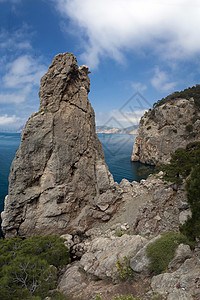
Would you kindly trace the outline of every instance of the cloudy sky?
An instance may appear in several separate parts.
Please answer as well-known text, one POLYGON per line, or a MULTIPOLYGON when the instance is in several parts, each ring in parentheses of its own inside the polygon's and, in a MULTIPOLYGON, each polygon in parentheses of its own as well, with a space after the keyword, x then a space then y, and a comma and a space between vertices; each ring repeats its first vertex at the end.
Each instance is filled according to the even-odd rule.
POLYGON ((135 124, 147 108, 151 107, 154 102, 172 92, 192 86, 200 82, 200 0, 78 0, 0 0, 0 129, 12 129, 17 128, 24 124, 30 114, 38 110, 39 104, 38 92, 40 79, 47 70, 54 56, 62 52, 71 52, 77 57, 79 65, 86 64, 90 67, 91 90, 89 98, 95 110, 97 125, 103 125, 123 127, 135 124))

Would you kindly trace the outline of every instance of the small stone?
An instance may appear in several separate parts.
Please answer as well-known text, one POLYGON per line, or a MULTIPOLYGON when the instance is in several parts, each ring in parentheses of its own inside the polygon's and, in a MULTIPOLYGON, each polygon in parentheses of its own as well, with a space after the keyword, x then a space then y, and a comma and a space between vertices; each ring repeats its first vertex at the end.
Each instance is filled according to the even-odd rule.
POLYGON ((161 219, 162 218, 158 215, 157 214, 154 218, 155 220, 160 221, 161 219))
POLYGON ((121 225, 121 229, 122 231, 126 231, 127 229, 128 228, 124 225, 121 225))
POLYGON ((182 226, 185 222, 186 222, 188 218, 192 216, 191 210, 189 209, 182 211, 179 215, 179 221, 182 226))

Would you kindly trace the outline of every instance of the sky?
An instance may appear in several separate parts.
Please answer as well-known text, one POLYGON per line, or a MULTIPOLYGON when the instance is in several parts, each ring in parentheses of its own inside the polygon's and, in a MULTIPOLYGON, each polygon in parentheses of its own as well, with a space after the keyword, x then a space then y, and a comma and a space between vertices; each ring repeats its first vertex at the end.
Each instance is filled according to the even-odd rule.
POLYGON ((90 70, 91 90, 89 98, 96 115, 96 124, 123 128, 136 124, 146 109, 152 107, 153 103, 171 93, 200 83, 200 0, 0 0, 0 130, 15 130, 24 125, 29 116, 39 108, 39 99, 38 95, 40 79, 47 71, 55 55, 65 52, 73 53, 76 57, 79 65, 88 65, 90 70))

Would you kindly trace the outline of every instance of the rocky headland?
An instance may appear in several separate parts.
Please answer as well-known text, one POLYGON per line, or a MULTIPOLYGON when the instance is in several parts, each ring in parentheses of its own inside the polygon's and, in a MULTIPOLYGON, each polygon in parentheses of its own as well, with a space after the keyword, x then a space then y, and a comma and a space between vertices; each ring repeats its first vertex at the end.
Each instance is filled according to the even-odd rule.
MULTIPOLYGON (((142 300, 149 299, 185 300, 200 299, 200 249, 197 243, 192 249, 184 242, 177 243, 175 254, 161 274, 153 273, 150 268, 150 259, 146 251, 149 246, 161 238, 164 232, 179 233, 179 228, 192 214, 186 194, 184 181, 179 184, 163 180, 163 172, 150 176, 139 183, 124 180, 118 185, 113 179, 105 162, 102 147, 96 134, 94 112, 88 99, 89 87, 88 66, 79 67, 75 58, 71 53, 58 54, 41 80, 40 91, 40 107, 38 112, 31 115, 22 133, 21 144, 11 167, 9 182, 9 192, 5 200, 5 207, 2 216, 2 230, 6 238, 16 236, 27 238, 36 235, 57 234, 65 238, 65 244, 69 249, 73 262, 60 271, 57 289, 62 291, 70 300, 94 300, 98 294, 104 300, 112 300, 116 295, 129 294, 140 297, 142 300)), ((135 147, 140 161, 151 163, 166 162, 176 147, 184 146, 182 134, 192 117, 199 115, 194 112, 194 99, 177 99, 171 104, 165 104, 155 108, 155 120, 150 118, 151 110, 140 120, 140 128, 135 147), (159 142, 162 137, 165 147, 161 148, 159 142), (177 122, 177 113, 182 115, 177 122), (174 130, 169 140, 169 131, 174 130), (152 127, 147 130, 147 125, 152 127)), ((190 141, 197 140, 199 136, 199 122, 198 117, 192 125, 194 134, 187 137, 190 141)))
MULTIPOLYGON (((195 98, 195 90, 200 90, 199 86, 189 89, 182 92, 177 92, 155 103, 154 108, 145 113, 141 119, 139 125, 139 132, 133 147, 133 153, 131 159, 133 161, 138 161, 152 165, 167 163, 169 163, 172 154, 180 147, 185 148, 188 143, 200 140, 200 116, 199 103, 195 98)), ((199 95, 197 93, 198 98, 199 100, 199 95)))

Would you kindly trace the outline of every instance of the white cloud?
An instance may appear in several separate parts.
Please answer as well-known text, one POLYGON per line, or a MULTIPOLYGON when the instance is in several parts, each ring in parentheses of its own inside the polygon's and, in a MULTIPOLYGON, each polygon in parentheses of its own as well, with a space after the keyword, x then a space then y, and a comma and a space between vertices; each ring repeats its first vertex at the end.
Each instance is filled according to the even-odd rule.
POLYGON ((0 104, 6 104, 13 103, 17 104, 25 102, 27 100, 32 89, 31 85, 27 85, 25 88, 21 89, 18 91, 15 90, 14 92, 10 93, 0 93, 0 104))
POLYGON ((4 51, 5 53, 5 49, 7 54, 14 53, 16 55, 22 51, 24 50, 27 51, 32 50, 32 47, 30 42, 30 38, 31 34, 30 34, 28 26, 24 23, 19 29, 13 32, 14 31, 8 31, 2 28, 0 31, 0 50, 4 51))
POLYGON ((200 26, 200 4, 198 0, 168 0, 164 1, 154 0, 85 0, 52 0, 63 17, 71 20, 73 26, 78 27, 78 30, 85 41, 82 59, 92 67, 96 67, 101 56, 108 56, 120 62, 124 61, 124 53, 128 50, 137 50, 144 46, 148 46, 149 49, 163 58, 184 58, 200 52, 200 37, 198 29, 200 26))
POLYGON ((166 91, 166 92, 171 90, 175 88, 176 82, 170 82, 168 76, 166 72, 162 71, 160 71, 159 67, 156 67, 155 70, 155 74, 151 81, 153 87, 160 91, 166 91))
POLYGON ((147 88, 148 87, 140 82, 133 82, 131 85, 134 90, 137 91, 142 92, 146 90, 147 88))
POLYGON ((7 73, 3 76, 2 80, 6 88, 21 88, 26 85, 28 84, 35 85, 39 85, 40 78, 43 76, 47 69, 42 63, 41 65, 40 59, 35 59, 33 58, 29 55, 25 55, 19 57, 7 65, 7 73))
POLYGON ((17 123, 23 124, 23 122, 21 118, 17 117, 16 116, 16 115, 9 116, 6 114, 1 116, 0 117, 0 126, 15 125, 17 123))

